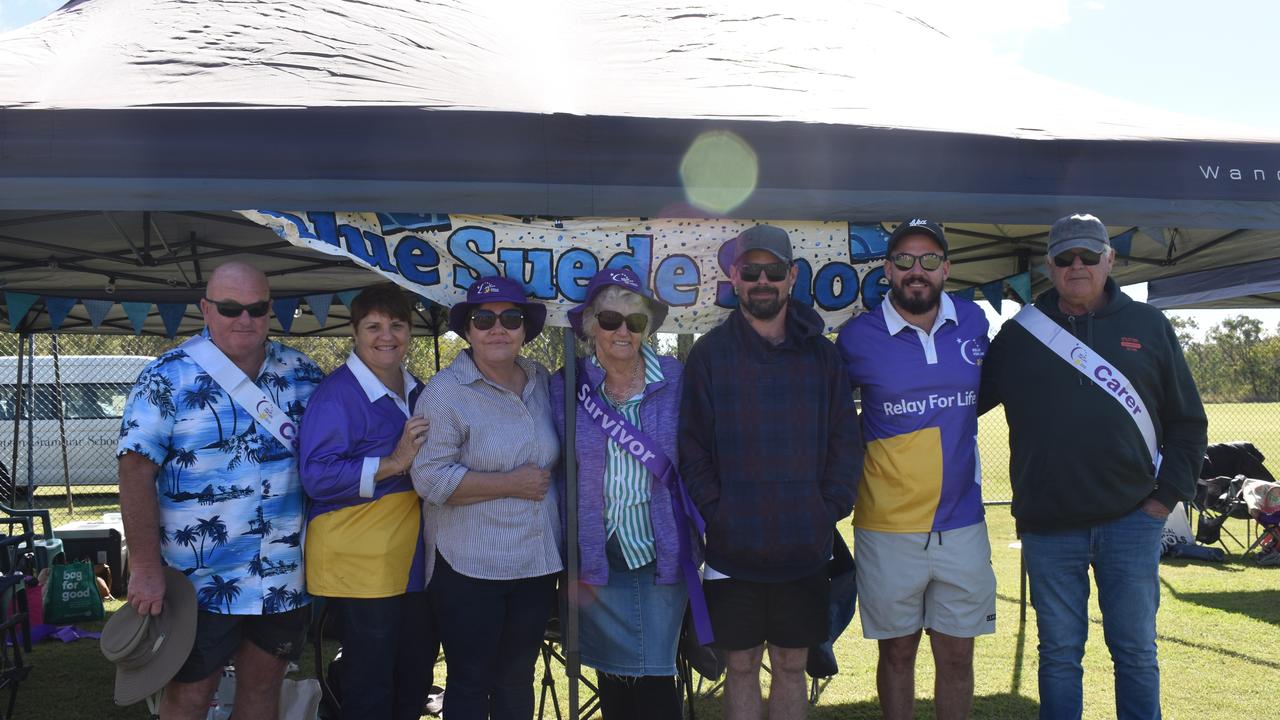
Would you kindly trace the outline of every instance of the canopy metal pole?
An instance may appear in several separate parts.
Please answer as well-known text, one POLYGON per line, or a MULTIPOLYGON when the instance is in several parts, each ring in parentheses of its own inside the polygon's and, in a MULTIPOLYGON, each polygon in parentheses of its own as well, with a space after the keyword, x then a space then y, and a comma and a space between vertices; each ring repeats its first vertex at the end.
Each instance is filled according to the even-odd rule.
POLYGON ((51 336, 51 354, 53 359, 54 375, 55 401, 57 405, 57 414, 59 427, 61 458, 64 476, 64 485, 66 501, 66 507, 69 514, 74 514, 74 504, 71 485, 69 478, 69 470, 67 454, 67 439, 65 427, 65 416, 66 406, 64 389, 60 377, 60 352, 58 334, 54 332, 51 336))
POLYGON ((562 460, 566 479, 566 528, 567 584, 567 607, 563 635, 567 674, 569 686, 568 717, 572 720, 579 720, 579 688, 580 666, 578 609, 579 603, 578 490, 576 462, 576 348, 573 330, 565 327, 563 352, 565 419, 565 443, 562 460))
POLYGON ((14 393, 13 438, 9 476, 10 487, 5 488, 9 495, 5 499, 8 504, 16 505, 18 460, 19 452, 21 419, 25 405, 23 375, 25 356, 23 345, 26 339, 26 334, 19 335, 19 342, 17 348, 17 372, 14 385, 14 393))
POLYGON ((34 496, 35 492, 34 481, 33 451, 34 447, 34 421, 37 410, 34 399, 34 336, 28 332, 25 336, 27 341, 27 384, 26 388, 28 409, 27 416, 27 443, 26 452, 27 491, 26 493, 28 510, 34 506, 34 496))

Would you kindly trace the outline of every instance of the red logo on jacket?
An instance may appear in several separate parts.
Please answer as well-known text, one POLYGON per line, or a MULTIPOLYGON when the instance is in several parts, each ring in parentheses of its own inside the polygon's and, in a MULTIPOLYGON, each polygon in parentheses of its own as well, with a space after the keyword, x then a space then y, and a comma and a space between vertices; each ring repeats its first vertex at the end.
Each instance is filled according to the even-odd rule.
POLYGON ((1142 348, 1142 344, 1138 339, 1129 337, 1122 337, 1120 341, 1121 347, 1127 350, 1136 352, 1142 348))

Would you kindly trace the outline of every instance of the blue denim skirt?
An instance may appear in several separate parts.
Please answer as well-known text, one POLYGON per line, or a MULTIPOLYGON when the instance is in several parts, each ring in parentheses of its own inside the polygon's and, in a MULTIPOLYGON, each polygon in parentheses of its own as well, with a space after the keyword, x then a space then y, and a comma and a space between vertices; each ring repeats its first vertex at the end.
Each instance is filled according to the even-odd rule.
POLYGON ((580 618, 581 663, 602 672, 624 676, 674 675, 678 638, 687 602, 687 592, 683 583, 656 585, 656 562, 632 570, 628 568, 616 540, 611 538, 606 547, 609 564, 609 584, 600 586, 582 584, 580 618))

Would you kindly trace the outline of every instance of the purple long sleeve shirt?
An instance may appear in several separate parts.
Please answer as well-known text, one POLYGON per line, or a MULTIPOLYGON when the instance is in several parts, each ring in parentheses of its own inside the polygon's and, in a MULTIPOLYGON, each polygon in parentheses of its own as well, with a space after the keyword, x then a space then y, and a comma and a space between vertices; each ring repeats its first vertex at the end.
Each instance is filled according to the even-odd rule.
MULTIPOLYGON (((608 581, 609 570, 606 552, 607 535, 605 513, 604 478, 607 467, 607 437, 581 406, 577 405, 576 445, 578 469, 579 546, 581 557, 581 580, 592 585, 605 585, 608 581)), ((678 415, 681 390, 682 364, 674 357, 658 356, 664 380, 647 385, 640 406, 641 428, 667 455, 678 468, 677 445, 678 415)), ((650 520, 654 531, 657 582, 662 585, 682 582, 679 565, 677 532, 668 489, 651 474, 650 520)), ((565 431, 565 410, 564 371, 560 370, 552 377, 550 386, 551 404, 557 430, 563 446, 565 431)), ((592 363, 583 363, 591 386, 597 389, 604 380, 604 371, 592 363)), ((555 476, 560 497, 566 498, 566 479, 561 465, 555 476)), ((562 521, 565 513, 565 503, 561 502, 562 521)))
POLYGON ((427 581, 421 506, 408 472, 373 482, 379 459, 391 454, 400 438, 411 407, 423 385, 405 372, 408 403, 396 397, 354 356, 325 379, 313 394, 299 439, 299 472, 303 488, 310 499, 306 548, 308 587, 316 594, 333 597, 386 597, 424 589, 427 581))

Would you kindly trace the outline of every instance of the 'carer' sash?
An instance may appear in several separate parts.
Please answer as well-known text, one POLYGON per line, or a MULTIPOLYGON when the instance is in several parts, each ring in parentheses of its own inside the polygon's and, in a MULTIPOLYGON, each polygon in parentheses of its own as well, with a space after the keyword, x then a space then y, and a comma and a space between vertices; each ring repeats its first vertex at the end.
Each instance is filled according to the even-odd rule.
POLYGON ((689 597, 691 613, 700 644, 706 645, 714 641, 714 636, 698 569, 693 563, 689 535, 690 528, 700 537, 705 534, 705 523, 689 496, 674 465, 658 444, 605 402, 591 388, 583 361, 578 359, 577 377, 580 383, 576 396, 579 404, 607 437, 612 439, 665 485, 669 493, 678 539, 679 560, 689 597))
POLYGON ((288 451, 296 456, 297 428, 285 413, 211 341, 203 335, 198 335, 183 343, 179 347, 204 370, 227 394, 235 402, 248 412, 251 417, 270 432, 288 451))
POLYGON ((1155 427, 1150 415, 1140 396, 1120 370, 1033 305, 1027 305, 1012 318, 1021 325, 1035 338, 1106 392, 1122 406, 1141 433, 1157 473, 1161 462, 1155 427))

